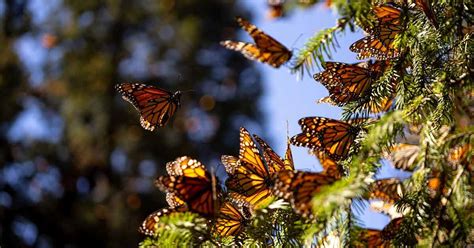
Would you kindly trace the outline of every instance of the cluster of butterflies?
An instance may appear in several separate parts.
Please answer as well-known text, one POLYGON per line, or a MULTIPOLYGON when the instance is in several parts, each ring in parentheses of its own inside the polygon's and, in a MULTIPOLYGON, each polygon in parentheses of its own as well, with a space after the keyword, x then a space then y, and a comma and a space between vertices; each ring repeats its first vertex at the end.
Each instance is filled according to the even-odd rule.
POLYGON ((168 175, 159 177, 156 181, 156 185, 168 195, 166 197, 169 207, 155 212, 146 218, 139 230, 146 235, 154 236, 159 225, 160 217, 178 212, 191 211, 209 219, 212 224, 211 233, 217 237, 234 236, 240 235, 251 219, 255 210, 266 206, 278 197, 282 198, 290 202, 293 209, 304 217, 310 218, 312 210, 311 200, 321 187, 332 183, 342 177, 342 172, 336 163, 322 152, 316 153, 325 169, 322 173, 295 171, 289 142, 284 158, 280 157, 265 141, 256 135, 252 135, 244 128, 240 128, 240 149, 238 157, 227 155, 222 156, 221 160, 228 175, 225 185, 227 190, 223 190, 217 178, 206 170, 205 166, 196 160, 185 156, 168 163, 166 167, 168 175))
MULTIPOLYGON (((229 177, 225 182, 226 190, 222 188, 217 178, 206 170, 205 166, 198 161, 186 156, 180 157, 166 165, 168 175, 159 177, 155 182, 157 187, 166 193, 166 197, 169 207, 157 211, 148 216, 138 230, 146 235, 155 236, 160 225, 160 217, 188 211, 197 213, 206 218, 212 223, 211 234, 220 237, 240 235, 251 221, 255 210, 267 205, 276 198, 282 198, 290 203, 295 212, 307 218, 312 218, 312 199, 320 190, 322 186, 329 185, 343 178, 344 170, 338 162, 347 158, 356 149, 356 139, 366 123, 365 119, 357 119, 343 121, 320 117, 307 117, 299 120, 302 132, 289 139, 287 150, 284 158, 280 157, 265 141, 256 135, 252 135, 243 127, 240 131, 240 150, 238 156, 223 155, 221 160, 229 177), (320 161, 324 171, 318 173, 295 170, 290 145, 307 147, 320 161)), ((393 5, 386 4, 372 8, 377 20, 375 27, 368 30, 368 36, 354 43, 350 49, 358 54, 359 59, 372 57, 378 60, 354 64, 331 62, 325 63, 323 72, 314 75, 314 79, 321 82, 328 90, 330 95, 320 101, 328 102, 341 106, 361 98, 370 91, 371 85, 379 79, 389 65, 388 60, 398 57, 400 53, 394 46, 394 37, 403 30, 401 9, 393 5)), ((151 131, 166 124, 180 106, 181 91, 174 93, 145 84, 125 83, 116 86, 117 91, 140 112, 140 122, 143 128, 151 131)), ((241 52, 247 58, 265 63, 277 68, 291 60, 292 52, 283 45, 243 18, 237 18, 238 23, 254 40, 256 44, 233 41, 224 41, 220 44, 229 49, 241 52)), ((395 180, 376 181, 371 187, 366 197, 370 199, 381 199, 389 205, 396 201, 401 183, 395 180)), ((403 217, 396 217, 383 231, 365 230, 361 235, 368 244, 384 245, 386 240, 393 239, 393 234, 402 221, 403 217)), ((372 113, 386 111, 391 107, 394 94, 380 103, 369 105, 372 113)), ((399 166, 407 167, 406 162, 398 162, 399 166)))

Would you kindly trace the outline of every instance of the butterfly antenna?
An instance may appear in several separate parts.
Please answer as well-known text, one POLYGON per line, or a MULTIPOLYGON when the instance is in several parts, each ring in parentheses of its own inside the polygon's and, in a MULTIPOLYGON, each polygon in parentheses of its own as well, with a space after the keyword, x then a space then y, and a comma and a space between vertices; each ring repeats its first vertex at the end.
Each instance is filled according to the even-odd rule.
POLYGON ((294 46, 298 40, 302 37, 303 33, 301 33, 293 43, 291 46, 291 50, 294 50, 294 46))
POLYGON ((186 93, 195 92, 197 91, 190 89, 192 90, 186 90, 180 92, 182 93, 186 93))

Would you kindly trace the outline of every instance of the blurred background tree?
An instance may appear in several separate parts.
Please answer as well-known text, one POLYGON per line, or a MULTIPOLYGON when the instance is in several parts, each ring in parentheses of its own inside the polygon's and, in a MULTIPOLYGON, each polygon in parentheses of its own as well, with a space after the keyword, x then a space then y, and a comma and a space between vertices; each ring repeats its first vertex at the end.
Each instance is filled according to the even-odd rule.
POLYGON ((191 155, 217 169, 216 174, 223 174, 223 169, 218 166, 219 154, 235 153, 238 145, 238 128, 242 125, 250 126, 263 132, 258 123, 260 114, 256 104, 261 93, 260 77, 256 69, 239 54, 226 51, 218 45, 219 40, 234 37, 234 16, 248 14, 240 12, 246 8, 233 1, 115 0, 111 1, 33 0, 0 0, 0 15, 2 26, 0 36, 0 90, 2 94, 0 108, 0 216, 2 223, 0 228, 1 246, 8 247, 127 247, 136 246, 142 238, 136 229, 148 214, 164 205, 163 196, 152 184, 156 176, 164 173, 164 163, 182 155, 191 155), (114 85, 122 82, 142 82, 171 90, 195 90, 183 96, 182 106, 168 126, 152 133, 140 128, 138 113, 113 90, 114 85))

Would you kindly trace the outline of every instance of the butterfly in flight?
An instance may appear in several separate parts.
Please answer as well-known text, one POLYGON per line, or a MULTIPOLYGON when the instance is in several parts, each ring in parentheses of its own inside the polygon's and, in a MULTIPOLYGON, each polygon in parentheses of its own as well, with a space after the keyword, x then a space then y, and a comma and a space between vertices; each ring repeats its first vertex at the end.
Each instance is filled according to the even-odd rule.
POLYGON ((121 94, 123 99, 131 103, 140 113, 140 122, 142 127, 147 130, 152 131, 156 128, 164 126, 174 114, 180 106, 181 91, 177 91, 174 93, 149 85, 134 83, 123 83, 115 86, 115 89, 121 94))
POLYGON ((312 218, 312 206, 311 202, 313 197, 319 192, 322 186, 328 185, 336 181, 336 179, 320 173, 300 171, 289 171, 287 170, 278 172, 275 177, 275 181, 273 189, 274 194, 290 202, 293 208, 296 212, 304 217, 312 218))
POLYGON ((166 167, 169 174, 168 176, 161 176, 155 181, 155 185, 165 192, 172 194, 181 201, 185 203, 188 210, 202 215, 205 217, 213 217, 215 216, 220 204, 218 200, 221 195, 221 189, 217 182, 217 178, 206 170, 205 166, 198 161, 186 156, 178 158, 174 161, 168 163, 166 167))
POLYGON ((255 40, 255 44, 227 40, 220 43, 220 44, 228 49, 233 50, 240 52, 247 58, 251 60, 256 60, 270 65, 275 68, 279 68, 283 64, 290 60, 292 56, 292 52, 279 42, 259 29, 257 27, 241 17, 237 17, 236 19, 241 28, 245 30, 255 40))
POLYGON ((234 236, 241 234, 247 224, 252 216, 252 210, 250 205, 243 196, 234 192, 229 194, 226 200, 222 204, 219 210, 218 216, 215 221, 213 231, 215 235, 219 237, 234 236))
POLYGON ((325 70, 320 73, 314 74, 313 78, 317 81, 321 82, 329 91, 329 97, 321 99, 320 102, 327 102, 328 100, 336 105, 341 106, 349 102, 357 100, 362 97, 367 90, 370 89, 371 85, 378 80, 383 73, 383 69, 386 62, 380 61, 373 62, 369 61, 361 63, 351 64, 332 62, 326 62, 324 66, 325 70))
POLYGON ((399 56, 399 51, 394 46, 393 42, 396 36, 403 30, 403 26, 401 24, 401 11, 398 7, 387 4, 379 6, 374 6, 373 11, 377 20, 374 27, 369 28, 366 30, 369 35, 357 41, 350 46, 351 51, 358 53, 357 59, 363 59, 373 57, 379 60, 393 59, 399 56))
POLYGON ((356 137, 360 130, 360 128, 349 123, 337 120, 321 117, 306 117, 299 120, 299 124, 303 132, 292 137, 290 141, 293 145, 305 147, 309 148, 313 150, 318 150, 322 151, 332 159, 337 161, 338 160, 345 159, 348 155, 351 147, 355 142, 356 137))

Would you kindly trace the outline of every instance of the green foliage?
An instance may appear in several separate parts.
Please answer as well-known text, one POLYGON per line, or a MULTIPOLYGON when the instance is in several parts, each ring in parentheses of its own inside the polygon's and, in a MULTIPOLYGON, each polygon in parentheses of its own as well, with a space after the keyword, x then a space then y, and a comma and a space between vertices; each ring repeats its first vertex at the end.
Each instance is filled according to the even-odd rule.
POLYGON ((173 214, 161 217, 156 229, 156 237, 147 237, 144 241, 140 243, 139 247, 188 247, 202 245, 211 238, 207 234, 209 231, 208 221, 198 215, 187 212, 185 213, 173 213, 173 214))

